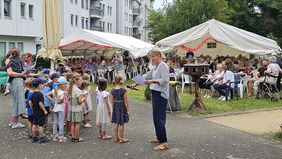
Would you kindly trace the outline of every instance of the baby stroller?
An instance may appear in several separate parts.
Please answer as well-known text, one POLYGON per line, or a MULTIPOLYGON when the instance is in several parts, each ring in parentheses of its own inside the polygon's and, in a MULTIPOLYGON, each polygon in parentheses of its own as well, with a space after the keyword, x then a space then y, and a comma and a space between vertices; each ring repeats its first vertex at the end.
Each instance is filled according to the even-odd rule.
POLYGON ((0 72, 0 90, 3 94, 4 93, 6 88, 7 83, 9 76, 8 78, 7 72, 0 72))
POLYGON ((272 83, 272 84, 269 83, 265 80, 269 77, 271 77, 277 80, 278 77, 276 76, 274 76, 270 74, 266 74, 266 75, 263 82, 260 83, 259 91, 257 92, 259 92, 259 96, 263 97, 267 99, 269 99, 273 102, 277 102, 280 97, 281 100, 280 92, 277 87, 277 84, 276 83, 272 83))

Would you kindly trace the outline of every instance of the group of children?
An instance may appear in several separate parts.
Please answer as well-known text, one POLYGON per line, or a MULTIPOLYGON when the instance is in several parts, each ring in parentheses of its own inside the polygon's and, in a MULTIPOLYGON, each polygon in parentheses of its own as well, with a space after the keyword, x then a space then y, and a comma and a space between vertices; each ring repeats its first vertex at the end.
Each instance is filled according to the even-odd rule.
MULTIPOLYGON (((54 142, 67 142, 67 137, 63 134, 68 134, 71 142, 80 142, 84 140, 80 135, 80 129, 82 123, 84 128, 89 128, 93 127, 89 124, 90 118, 89 113, 92 109, 92 91, 90 85, 90 76, 86 74, 82 75, 77 72, 59 75, 57 72, 50 76, 50 71, 44 69, 37 78, 29 78, 25 80, 26 92, 26 103, 28 118, 28 133, 33 142, 47 143, 51 140, 45 135, 45 130, 48 126, 48 117, 51 116, 53 123, 53 133, 51 137, 54 142)), ((113 138, 107 134, 106 130, 109 123, 115 124, 114 129, 114 142, 126 143, 130 141, 124 137, 124 124, 129 122, 129 109, 126 89, 123 88, 123 76, 117 75, 114 81, 115 86, 110 94, 107 90, 108 83, 106 79, 100 77, 98 85, 96 100, 96 122, 98 130, 98 137, 104 140, 109 140, 113 138)))

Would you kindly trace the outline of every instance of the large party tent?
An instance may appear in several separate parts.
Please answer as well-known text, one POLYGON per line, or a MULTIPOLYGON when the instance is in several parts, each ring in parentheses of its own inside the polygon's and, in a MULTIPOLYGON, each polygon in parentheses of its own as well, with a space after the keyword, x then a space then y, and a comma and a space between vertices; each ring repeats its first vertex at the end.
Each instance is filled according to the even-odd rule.
POLYGON ((187 30, 171 36, 161 40, 157 42, 155 47, 163 51, 177 51, 178 54, 183 54, 188 51, 192 51, 199 55, 200 54, 208 54, 212 56, 221 55, 232 55, 248 53, 252 54, 263 55, 271 53, 275 51, 281 50, 276 41, 272 40, 250 32, 243 30, 213 19, 206 22, 187 30))
POLYGON ((95 31, 85 30, 80 30, 62 39, 59 47, 62 52, 63 56, 70 56, 93 55, 99 55, 110 56, 118 49, 123 49, 129 51, 133 57, 141 57, 145 56, 153 49, 154 45, 135 38, 118 34, 108 33, 95 31))

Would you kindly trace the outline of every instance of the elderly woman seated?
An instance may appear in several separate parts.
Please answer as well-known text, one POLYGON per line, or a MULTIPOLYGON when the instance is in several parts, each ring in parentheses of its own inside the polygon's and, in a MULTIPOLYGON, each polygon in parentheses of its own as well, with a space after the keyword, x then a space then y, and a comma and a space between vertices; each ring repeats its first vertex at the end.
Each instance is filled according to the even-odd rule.
POLYGON ((205 93, 204 97, 209 98, 213 97, 212 96, 211 86, 215 84, 220 84, 222 81, 224 72, 223 71, 222 66, 223 65, 219 64, 218 63, 217 68, 214 75, 207 79, 207 80, 203 85, 204 89, 206 90, 205 93))
POLYGON ((270 64, 267 66, 267 70, 265 72, 265 78, 257 81, 254 84, 254 92, 257 97, 258 97, 258 91, 260 84, 260 83, 265 82, 271 85, 276 85, 277 83, 277 79, 279 75, 279 73, 282 73, 282 71, 278 64, 277 65, 277 60, 275 56, 271 56, 270 58, 269 56, 269 60, 270 64))

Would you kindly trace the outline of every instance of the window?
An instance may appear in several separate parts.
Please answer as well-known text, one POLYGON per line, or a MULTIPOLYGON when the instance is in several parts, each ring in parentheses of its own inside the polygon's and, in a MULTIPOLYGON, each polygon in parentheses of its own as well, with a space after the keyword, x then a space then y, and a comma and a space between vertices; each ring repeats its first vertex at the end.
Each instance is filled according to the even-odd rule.
POLYGON ((71 23, 72 27, 74 23, 73 24, 74 20, 73 22, 74 18, 74 16, 75 15, 71 14, 71 23))
POLYGON ((112 32, 112 23, 110 23, 110 32, 112 32))
POLYGON ((34 6, 33 5, 29 5, 29 18, 33 18, 33 12, 34 6))
POLYGON ((25 15, 25 3, 20 3, 21 13, 21 17, 23 17, 24 19, 25 15))
POLYGON ((109 33, 109 23, 107 23, 107 30, 109 33))
POLYGON ((6 42, 0 42, 0 59, 2 62, 3 57, 4 58, 6 51, 6 42))
POLYGON ((102 28, 105 29, 105 22, 103 22, 103 24, 102 28))
POLYGON ((75 25, 78 26, 78 15, 76 15, 75 18, 75 25))
POLYGON ((110 15, 110 7, 108 5, 107 10, 108 15, 110 15))
POLYGON ((88 21, 89 21, 87 17, 85 21, 86 27, 86 29, 90 28, 88 26, 88 21))
POLYGON ((9 42, 9 50, 16 47, 15 44, 15 42, 9 42))
POLYGON ((4 0, 4 16, 9 17, 11 17, 11 0, 4 0))
POLYGON ((73 0, 70 0, 70 3, 73 3, 73 0))
POLYGON ((83 30, 84 28, 84 17, 82 17, 81 22, 81 26, 83 30))
POLYGON ((207 43, 207 48, 216 48, 216 43, 207 43))
POLYGON ((81 0, 81 7, 84 8, 84 0, 81 0))
POLYGON ((17 44, 17 48, 22 52, 24 52, 24 43, 22 42, 18 42, 17 44))
POLYGON ((75 0, 75 4, 77 4, 77 0, 75 0))
POLYGON ((90 9, 89 8, 89 2, 90 1, 86 0, 86 10, 90 9))

